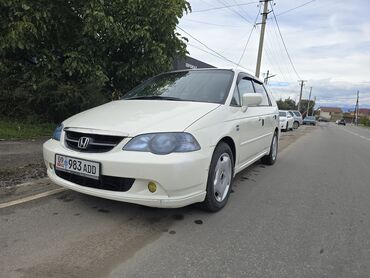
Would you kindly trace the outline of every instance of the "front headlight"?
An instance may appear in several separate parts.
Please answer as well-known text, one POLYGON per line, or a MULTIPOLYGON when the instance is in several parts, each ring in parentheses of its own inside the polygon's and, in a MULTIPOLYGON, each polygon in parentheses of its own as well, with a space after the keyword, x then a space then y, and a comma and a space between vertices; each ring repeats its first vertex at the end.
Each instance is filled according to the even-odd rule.
POLYGON ((52 139, 59 141, 60 141, 61 134, 63 130, 63 126, 64 128, 63 124, 59 124, 54 131, 52 137, 52 139))
POLYGON ((200 149, 200 145, 192 135, 188 133, 176 132, 178 133, 159 133, 145 134, 137 136, 131 139, 123 148, 123 150, 130 151, 135 151, 150 152, 156 154, 163 155, 168 154, 174 152, 188 152, 195 151, 200 149))

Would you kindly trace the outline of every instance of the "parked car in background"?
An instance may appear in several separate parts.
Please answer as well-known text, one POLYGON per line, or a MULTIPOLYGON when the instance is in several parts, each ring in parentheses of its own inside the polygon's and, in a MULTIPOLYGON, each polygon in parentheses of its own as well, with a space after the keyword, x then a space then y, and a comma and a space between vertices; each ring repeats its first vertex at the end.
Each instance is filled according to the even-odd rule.
POLYGON ((303 125, 316 125, 316 120, 314 116, 306 116, 303 120, 303 125))
POLYGON ((341 120, 337 120, 336 123, 338 125, 346 125, 346 121, 343 119, 339 119, 341 120))
POLYGON ((202 207, 209 211, 216 211, 225 206, 230 195, 233 179, 236 174, 261 158, 264 164, 273 165, 277 157, 279 133, 279 112, 274 98, 264 86, 262 81, 251 75, 237 70, 215 69, 199 69, 178 71, 160 74, 146 81, 123 96, 121 100, 113 101, 70 117, 58 126, 51 139, 44 143, 43 152, 48 175, 52 181, 61 186, 83 193, 104 198, 155 207, 165 207, 174 208, 200 202, 202 207))
POLYGON ((285 131, 292 130, 293 130, 294 119, 292 115, 286 110, 279 110, 279 115, 280 129, 285 131))
POLYGON ((294 121, 293 124, 294 129, 297 129, 301 124, 302 126, 303 121, 302 116, 300 112, 295 110, 291 110, 289 111, 293 117, 294 121))

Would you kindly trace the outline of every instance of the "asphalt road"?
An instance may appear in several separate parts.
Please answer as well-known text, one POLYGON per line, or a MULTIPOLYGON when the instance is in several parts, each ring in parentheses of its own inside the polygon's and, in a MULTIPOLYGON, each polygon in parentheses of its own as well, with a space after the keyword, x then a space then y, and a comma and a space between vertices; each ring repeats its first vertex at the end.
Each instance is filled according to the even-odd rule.
POLYGON ((237 177, 229 203, 223 210, 215 214, 204 213, 193 206, 174 210, 155 209, 100 199, 69 191, 56 195, 0 210, 0 277, 295 277, 370 277, 370 130, 323 123, 284 149, 279 155, 278 162, 273 166, 255 165, 237 177))

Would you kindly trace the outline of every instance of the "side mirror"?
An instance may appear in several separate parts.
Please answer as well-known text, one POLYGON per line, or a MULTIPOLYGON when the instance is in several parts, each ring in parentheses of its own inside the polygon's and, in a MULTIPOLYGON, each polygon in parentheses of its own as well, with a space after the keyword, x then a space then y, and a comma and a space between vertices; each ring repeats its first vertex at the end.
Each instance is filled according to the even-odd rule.
POLYGON ((243 107, 254 106, 259 105, 261 104, 263 99, 262 94, 256 93, 244 93, 242 97, 242 103, 243 107))

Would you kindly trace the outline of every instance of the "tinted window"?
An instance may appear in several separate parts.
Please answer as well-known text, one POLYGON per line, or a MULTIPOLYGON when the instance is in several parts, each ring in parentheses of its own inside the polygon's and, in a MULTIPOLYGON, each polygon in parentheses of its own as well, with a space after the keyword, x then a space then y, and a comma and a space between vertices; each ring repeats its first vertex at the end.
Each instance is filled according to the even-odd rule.
POLYGON ((229 92, 234 73, 228 70, 201 70, 197 71, 186 71, 167 73, 159 75, 146 81, 126 94, 122 99, 154 99, 192 101, 217 103, 224 104, 229 92))
POLYGON ((262 103, 259 105, 269 106, 270 104, 267 94, 267 93, 262 84, 255 82, 253 82, 255 87, 255 91, 258 93, 262 94, 263 98, 262 103))
POLYGON ((299 117, 301 116, 300 112, 294 112, 295 115, 299 117))
POLYGON ((246 93, 253 93, 255 92, 251 81, 247 79, 241 79, 238 84, 238 87, 240 95, 241 96, 246 93))
POLYGON ((289 111, 289 114, 294 117, 294 116, 293 112, 289 111))
POLYGON ((280 110, 279 115, 279 116, 284 117, 286 117, 286 112, 281 112, 280 110))

